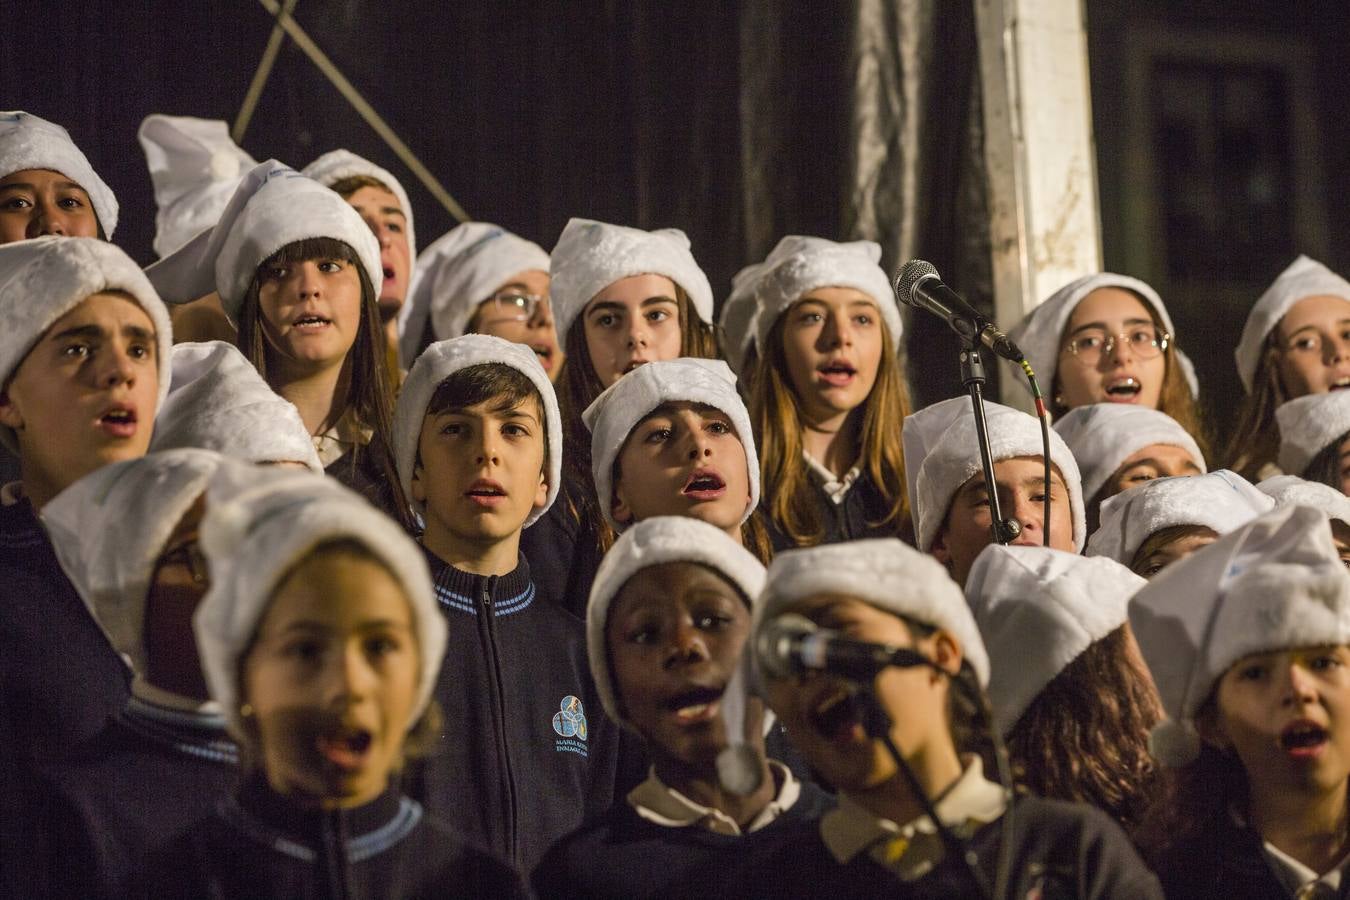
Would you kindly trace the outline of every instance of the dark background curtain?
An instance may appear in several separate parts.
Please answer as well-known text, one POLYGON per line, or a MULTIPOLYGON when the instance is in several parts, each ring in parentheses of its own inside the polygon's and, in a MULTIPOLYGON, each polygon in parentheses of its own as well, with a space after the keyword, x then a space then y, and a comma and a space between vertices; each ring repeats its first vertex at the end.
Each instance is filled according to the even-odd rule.
MULTIPOLYGON (((748 0, 740 4, 704 0, 450 4, 353 0, 299 0, 294 17, 474 218, 494 221, 550 248, 569 216, 686 230, 720 300, 739 266, 758 260, 787 232, 881 241, 887 271, 920 254, 977 302, 988 302, 988 249, 984 215, 973 3, 936 0, 748 0)), ((253 0, 185 2, 88 1, 7 4, 0 39, 0 106, 34 112, 65 125, 118 195, 123 214, 114 240, 144 264, 153 260, 154 194, 135 132, 145 114, 159 112, 233 121, 265 45, 272 18, 253 0)), ((423 246, 455 223, 298 49, 287 40, 241 144, 257 159, 275 157, 298 167, 331 148, 346 147, 391 169, 411 193, 423 246)), ((908 344, 916 401, 926 402, 956 393, 955 342, 932 320, 911 321, 908 344)))

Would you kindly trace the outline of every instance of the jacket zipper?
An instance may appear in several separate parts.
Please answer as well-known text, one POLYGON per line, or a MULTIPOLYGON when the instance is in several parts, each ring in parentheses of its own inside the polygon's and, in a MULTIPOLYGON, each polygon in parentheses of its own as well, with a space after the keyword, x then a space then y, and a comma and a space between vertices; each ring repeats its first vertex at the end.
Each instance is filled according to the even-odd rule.
POLYGON ((320 880, 326 891, 325 895, 333 900, 348 900, 350 882, 348 869, 349 863, 347 855, 347 839, 343 810, 334 810, 322 818, 320 854, 320 880))
POLYGON ((506 834, 510 861, 518 861, 518 842, 517 827, 518 813, 517 792, 510 755, 510 748, 506 726, 507 717, 500 660, 495 633, 495 613, 493 603, 493 595, 497 582, 497 576, 490 576, 479 581, 480 614, 484 623, 484 640, 496 717, 497 737, 504 775, 507 798, 507 811, 506 834))

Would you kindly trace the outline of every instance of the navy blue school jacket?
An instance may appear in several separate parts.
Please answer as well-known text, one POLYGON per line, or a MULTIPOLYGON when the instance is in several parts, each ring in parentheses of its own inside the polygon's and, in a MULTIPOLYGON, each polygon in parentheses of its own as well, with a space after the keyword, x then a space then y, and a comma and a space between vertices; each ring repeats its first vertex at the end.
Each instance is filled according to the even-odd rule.
POLYGON ((769 853, 768 849, 801 826, 816 822, 835 805, 832 798, 813 784, 802 781, 800 798, 767 827, 738 837, 715 833, 699 826, 666 827, 643 818, 623 799, 606 812, 554 845, 532 874, 532 885, 539 898, 632 898, 661 896, 706 879, 708 873, 733 869, 746 854, 769 853))
POLYGON ((299 900, 427 900, 462 897, 513 898, 526 896, 519 877, 506 863, 467 845, 444 824, 425 814, 421 806, 392 787, 372 802, 350 810, 325 810, 298 805, 272 791, 261 774, 250 777, 236 796, 222 800, 210 816, 190 827, 155 858, 132 896, 163 900, 299 900))
MULTIPOLYGON (((898 537, 913 544, 913 538, 908 535, 909 517, 882 524, 890 509, 869 475, 864 468, 854 482, 840 504, 834 503, 819 484, 808 474, 808 490, 818 510, 825 532, 820 544, 829 544, 869 538, 898 537)), ((771 543, 775 553, 800 546, 773 521, 767 500, 761 507, 771 543)))
MULTIPOLYGON (((1121 897, 1131 900, 1161 900, 1163 893, 1154 874, 1145 866, 1118 825, 1096 808, 1024 795, 1015 800, 1009 897, 1042 900, 1102 900, 1121 897)), ((790 834, 772 844, 750 848, 734 871, 712 872, 665 895, 682 897, 869 898, 874 897, 961 898, 978 897, 965 866, 949 856, 924 877, 905 883, 864 852, 843 866, 837 862, 823 842, 818 822, 794 822, 790 834)), ((992 890, 998 862, 1002 825, 1001 819, 978 830, 968 843, 977 856, 977 867, 992 890)))
POLYGON ((594 523, 581 523, 569 512, 566 498, 570 495, 565 486, 558 499, 540 519, 522 532, 520 549, 530 563, 539 598, 565 610, 584 623, 589 595, 603 554, 600 550, 594 523))
MULTIPOLYGON (((1257 831, 1240 826, 1227 815, 1218 817, 1204 833, 1183 838, 1163 854, 1149 858, 1162 883, 1168 900, 1207 900, 1212 897, 1227 900, 1278 900, 1293 897, 1276 875, 1264 852, 1264 842, 1257 831)), ((1343 883, 1339 896, 1350 896, 1350 885, 1343 883)))
POLYGON ((605 717, 589 675, 583 624, 553 604, 540 602, 523 555, 514 571, 502 577, 477 576, 455 569, 428 552, 437 599, 448 624, 447 651, 434 694, 444 722, 432 752, 412 767, 409 793, 467 839, 527 872, 555 840, 573 830, 588 816, 607 809, 613 798, 619 749, 619 729, 605 717))
POLYGON ((211 810, 238 786, 238 749, 225 732, 223 718, 177 711, 151 705, 133 696, 124 711, 99 735, 79 748, 66 760, 42 766, 33 782, 24 818, 32 844, 22 855, 20 869, 29 873, 24 883, 31 896, 58 898, 117 898, 125 895, 132 876, 142 870, 150 856, 211 810))
POLYGON ((359 447, 346 453, 325 467, 325 474, 364 497, 367 501, 396 521, 401 521, 393 488, 376 463, 374 454, 366 447, 359 447))

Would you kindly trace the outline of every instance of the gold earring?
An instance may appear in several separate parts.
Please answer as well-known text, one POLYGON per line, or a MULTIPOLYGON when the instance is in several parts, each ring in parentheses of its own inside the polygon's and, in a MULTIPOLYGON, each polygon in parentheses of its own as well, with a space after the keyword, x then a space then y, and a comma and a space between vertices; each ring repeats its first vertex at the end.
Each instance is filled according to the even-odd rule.
POLYGON ((247 719, 253 717, 254 713, 253 707, 248 703, 242 703, 239 709, 239 714, 241 718, 247 719))

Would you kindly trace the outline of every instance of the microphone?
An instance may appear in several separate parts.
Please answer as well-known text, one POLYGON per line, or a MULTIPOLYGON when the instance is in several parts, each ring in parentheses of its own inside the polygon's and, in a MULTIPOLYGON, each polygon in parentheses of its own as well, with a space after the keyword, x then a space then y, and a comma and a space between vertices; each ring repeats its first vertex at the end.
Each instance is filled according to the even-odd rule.
POLYGON ((821 629, 800 614, 788 613, 768 622, 762 629, 756 643, 756 658, 762 670, 773 677, 784 678, 811 670, 826 671, 854 681, 870 681, 880 672, 889 667, 905 668, 923 666, 946 672, 925 656, 911 649, 854 640, 842 636, 837 632, 821 629))
POLYGON ((987 318, 976 311, 955 292, 942 282, 935 267, 927 261, 914 259, 904 265, 894 279, 894 290, 899 301, 908 306, 925 310, 943 319, 959 335, 969 341, 979 341, 998 355, 1019 364, 1025 356, 1011 339, 987 318))

